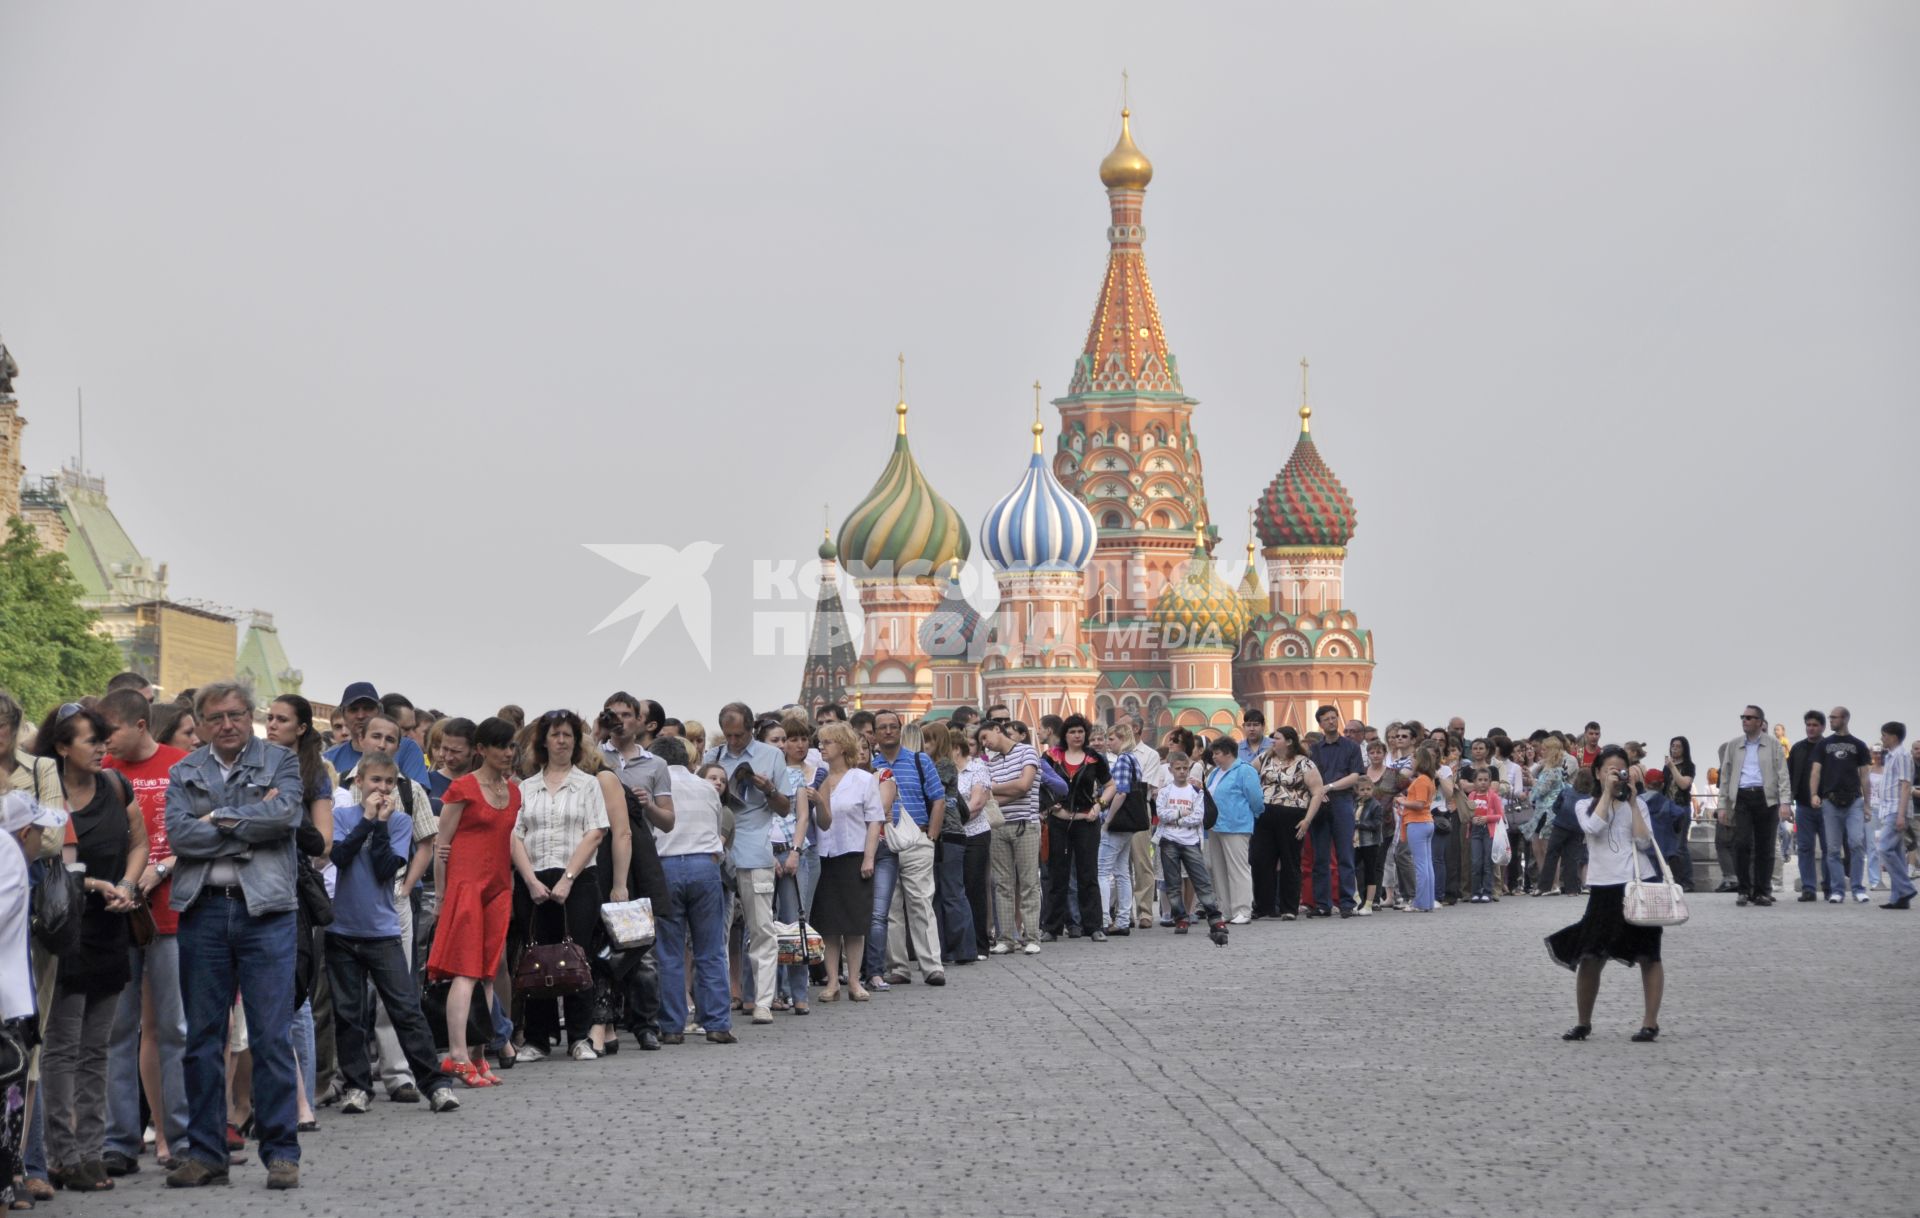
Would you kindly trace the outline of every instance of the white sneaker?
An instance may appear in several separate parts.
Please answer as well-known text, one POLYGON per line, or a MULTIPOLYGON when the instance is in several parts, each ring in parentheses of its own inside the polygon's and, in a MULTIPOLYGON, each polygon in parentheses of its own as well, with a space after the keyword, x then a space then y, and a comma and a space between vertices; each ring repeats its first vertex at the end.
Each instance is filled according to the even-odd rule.
POLYGON ((523 1045, 516 1048, 515 1059, 516 1064, 534 1063, 544 1060, 547 1054, 532 1045, 523 1045))
POLYGON ((996 941, 989 949, 989 955, 1002 955, 1011 954, 1012 950, 1011 945, 1004 941, 996 941))
POLYGON ((1845 899, 1841 894, 1832 894, 1827 898, 1828 903, 1837 904, 1843 904, 1845 899))
POLYGON ((1357 907, 1354 915, 1363 917, 1372 915, 1373 911, 1371 907, 1363 904, 1357 907))
POLYGON ((1029 941, 1022 948, 1023 953, 1027 955, 1033 955, 1040 954, 1041 950, 1040 943, 1029 941))
POLYGON ((1863 904, 1870 902, 1871 898, 1866 892, 1860 892, 1855 894, 1856 901, 1863 904))
POLYGON ((442 1087, 433 1091, 429 1100, 429 1106, 431 1111, 436 1114, 454 1111, 460 1109, 460 1103, 450 1088, 442 1087))
POLYGON ((590 1041, 584 1039, 574 1043, 569 1050, 569 1054, 573 1060, 580 1061, 597 1059, 600 1055, 594 1048, 590 1041))
POLYGON ((774 1022, 774 1018, 770 1008, 764 1005, 756 1005, 753 1009, 751 1018, 754 1024, 770 1024, 774 1022))
POLYGON ((350 1088, 345 1091, 340 1110, 343 1114, 358 1115, 368 1113, 370 1104, 370 1097, 367 1091, 356 1088, 350 1088))
POLYGON ((684 1027, 684 1035, 704 1035, 705 1031, 704 1026, 698 1022, 691 1022, 684 1027))
POLYGON ((1237 915, 1228 920, 1228 925, 1245 925, 1250 924, 1251 918, 1246 915, 1237 915))

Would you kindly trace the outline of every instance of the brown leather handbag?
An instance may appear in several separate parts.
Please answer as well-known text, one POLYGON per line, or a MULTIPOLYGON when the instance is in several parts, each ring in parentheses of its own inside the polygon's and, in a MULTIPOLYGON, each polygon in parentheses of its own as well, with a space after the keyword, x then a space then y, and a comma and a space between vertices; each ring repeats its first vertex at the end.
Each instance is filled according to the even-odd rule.
POLYGON ((517 995, 535 998, 556 998, 586 991, 592 987, 593 979, 586 952, 568 935, 558 943, 529 945, 520 958, 514 974, 514 988, 517 995))
POLYGON ((520 962, 513 972, 513 992, 533 999, 554 999, 593 988, 593 969, 588 963, 588 952, 573 939, 571 926, 566 926, 566 906, 561 904, 561 941, 557 943, 529 943, 520 955, 520 962))

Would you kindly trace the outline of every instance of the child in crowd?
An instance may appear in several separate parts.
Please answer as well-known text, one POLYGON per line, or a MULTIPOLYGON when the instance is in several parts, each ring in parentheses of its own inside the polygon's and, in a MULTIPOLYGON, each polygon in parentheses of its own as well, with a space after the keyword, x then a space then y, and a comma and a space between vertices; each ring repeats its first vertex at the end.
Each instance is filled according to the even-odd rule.
POLYGON ((344 1083, 341 1112, 350 1115, 367 1113, 372 1085, 367 1033, 369 986, 385 1009, 419 1089, 427 1093, 433 1113, 458 1109, 448 1080, 434 1062, 432 1038, 420 1005, 420 994, 404 948, 394 895, 395 878, 403 871, 412 848, 412 822, 395 795, 401 778, 393 755, 375 750, 364 754, 354 772, 359 803, 335 806, 331 858, 337 872, 333 898, 334 922, 327 928, 325 954, 334 1002, 334 1028, 339 1067, 344 1083))
POLYGON ((1200 912, 1212 925, 1223 920, 1214 902, 1211 880, 1204 858, 1201 839, 1205 810, 1201 786, 1190 783, 1191 760, 1184 752, 1174 751, 1166 758, 1170 781, 1156 795, 1158 822, 1155 837, 1160 856, 1166 897, 1174 917, 1176 934, 1187 934, 1191 923, 1182 896, 1182 871, 1191 880, 1200 912))
POLYGON ((1493 895, 1494 869, 1492 858, 1492 834, 1496 831, 1504 833, 1504 806, 1498 791, 1493 788, 1499 777, 1496 767, 1489 764, 1478 768, 1468 767, 1462 772, 1469 777, 1469 789, 1466 799, 1471 823, 1469 831, 1471 844, 1472 888, 1470 903, 1491 903, 1499 899, 1493 895))
POLYGON ((1355 912, 1357 916, 1371 916, 1384 872, 1388 811, 1383 801, 1377 797, 1374 784, 1363 778, 1355 788, 1358 807, 1355 819, 1356 841, 1356 877, 1362 886, 1362 897, 1355 912))

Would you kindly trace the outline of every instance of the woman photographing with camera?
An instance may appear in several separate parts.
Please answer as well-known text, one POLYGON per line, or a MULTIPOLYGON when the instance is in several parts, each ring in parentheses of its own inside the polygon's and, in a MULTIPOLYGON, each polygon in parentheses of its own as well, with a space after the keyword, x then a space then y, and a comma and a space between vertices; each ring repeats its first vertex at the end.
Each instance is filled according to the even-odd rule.
POLYGON ((1627 885, 1638 861, 1638 878, 1659 881, 1662 873, 1644 854, 1654 843, 1647 805, 1637 794, 1625 749, 1611 744, 1600 751, 1592 765, 1594 796, 1577 801, 1574 810, 1587 843, 1589 902, 1580 921, 1546 938, 1548 951, 1555 961, 1576 974, 1577 1025, 1563 1035, 1565 1041, 1585 1040, 1591 1030, 1591 1018, 1603 968, 1609 959, 1641 967, 1644 999, 1643 1024, 1631 1039, 1651 1043, 1659 1033, 1658 1017, 1664 989, 1660 927, 1636 925, 1626 921, 1624 904, 1627 885))

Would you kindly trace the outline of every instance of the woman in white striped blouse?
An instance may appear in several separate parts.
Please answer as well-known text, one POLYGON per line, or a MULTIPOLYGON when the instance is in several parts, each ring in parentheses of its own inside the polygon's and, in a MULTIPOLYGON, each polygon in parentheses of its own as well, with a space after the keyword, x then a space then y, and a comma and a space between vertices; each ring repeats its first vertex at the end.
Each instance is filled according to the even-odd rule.
MULTIPOLYGON (((531 750, 538 769, 521 783, 522 809, 511 837, 513 864, 520 881, 515 890, 515 913, 522 944, 556 942, 569 936, 593 959, 599 928, 599 908, 605 898, 595 861, 598 846, 610 825, 601 783, 576 764, 587 745, 582 720, 570 710, 549 711, 537 723, 531 750)), ((562 998, 570 1053, 577 1061, 598 1057, 591 1041, 591 991, 582 991, 562 998)), ((536 1054, 544 1054, 558 1032, 554 1000, 528 1000, 524 1005, 522 1030, 536 1054)), ((521 1059, 535 1058, 522 1049, 521 1059)))

